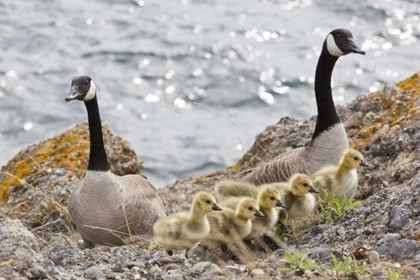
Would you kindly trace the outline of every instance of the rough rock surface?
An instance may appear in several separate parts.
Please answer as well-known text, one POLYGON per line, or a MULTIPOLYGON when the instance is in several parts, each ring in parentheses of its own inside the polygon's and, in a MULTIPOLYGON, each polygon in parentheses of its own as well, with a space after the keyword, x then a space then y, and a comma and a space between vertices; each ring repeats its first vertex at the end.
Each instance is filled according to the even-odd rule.
MULTIPOLYGON (((79 279, 83 277, 91 279, 297 279, 305 278, 310 279, 333 278, 332 272, 325 266, 332 263, 331 254, 340 260, 352 254, 366 262, 366 273, 356 275, 358 279, 388 278, 389 270, 402 271, 402 279, 420 279, 420 140, 420 74, 415 74, 410 78, 395 85, 386 84, 384 90, 359 97, 354 101, 338 108, 339 115, 345 125, 352 146, 360 150, 370 164, 369 168, 359 169, 359 187, 355 198, 363 200, 362 204, 345 212, 331 222, 326 222, 325 215, 318 210, 308 218, 295 223, 295 234, 287 237, 288 251, 308 249, 309 255, 318 265, 315 270, 303 270, 299 273, 292 271, 284 257, 284 248, 269 254, 255 255, 253 261, 247 264, 240 264, 212 257, 206 258, 197 254, 188 259, 179 253, 169 256, 157 247, 142 248, 132 245, 115 248, 101 246, 81 251, 70 237, 74 231, 67 221, 65 209, 51 207, 44 193, 65 206, 73 184, 83 176, 87 161, 88 144, 85 123, 55 138, 30 147, 13 158, 4 169, 28 183, 13 179, 8 175, 1 175, 0 201, 5 205, 0 210, 0 275, 6 279, 24 278, 79 279), (78 153, 72 151, 74 141, 78 143, 77 151, 83 146, 86 152, 78 153), (23 225, 6 217, 19 217, 23 225)), ((225 170, 217 171, 201 177, 190 177, 175 182, 158 191, 171 212, 189 208, 192 195, 199 190, 213 191, 214 184, 226 178, 238 177, 280 153, 293 148, 305 146, 310 139, 314 128, 315 118, 303 121, 285 117, 276 124, 268 127, 256 138, 256 142, 237 164, 225 170)), ((141 164, 126 142, 110 134, 109 129, 105 127, 105 140, 109 146, 107 150, 113 170, 116 174, 141 173, 141 164)), ((339 278, 352 278, 351 273, 342 273, 339 278)))

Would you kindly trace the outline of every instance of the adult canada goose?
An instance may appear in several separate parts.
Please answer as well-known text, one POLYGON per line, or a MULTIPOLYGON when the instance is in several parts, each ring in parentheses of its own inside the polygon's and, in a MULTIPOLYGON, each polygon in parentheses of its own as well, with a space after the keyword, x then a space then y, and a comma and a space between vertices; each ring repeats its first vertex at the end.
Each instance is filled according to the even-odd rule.
MULTIPOLYGON (((260 209, 260 210, 265 216, 260 218, 252 220, 252 230, 251 234, 253 235, 265 233, 272 229, 277 223, 278 219, 278 207, 286 208, 284 207, 286 206, 282 203, 279 191, 275 187, 268 185, 264 187, 258 189, 252 185, 251 186, 254 190, 258 190, 258 195, 255 197, 260 209)), ((220 202, 221 207, 227 207, 235 210, 239 202, 245 197, 236 197, 232 196, 220 202)))
POLYGON ((159 219, 165 216, 165 207, 156 190, 146 179, 137 175, 118 176, 111 173, 108 162, 103 141, 102 129, 96 93, 96 86, 89 76, 81 76, 73 78, 70 92, 65 100, 68 102, 72 100, 78 100, 83 101, 87 109, 90 139, 90 153, 88 166, 85 178, 80 181, 73 190, 69 200, 69 212, 72 219, 81 234, 85 248, 93 248, 95 244, 119 246, 125 244, 131 236, 153 234, 152 226, 159 219))
POLYGON ((242 199, 235 210, 228 208, 223 208, 223 210, 219 212, 213 212, 207 215, 210 225, 210 232, 200 244, 205 248, 211 248, 220 245, 224 245, 221 250, 226 251, 226 245, 230 242, 242 242, 242 239, 249 235, 252 229, 252 220, 257 217, 264 217, 264 214, 259 210, 259 206, 254 199, 248 197, 242 199))
POLYGON ((216 203, 215 198, 210 194, 206 192, 198 192, 194 198, 191 210, 190 212, 186 212, 176 213, 163 218, 155 223, 153 228, 159 242, 169 255, 172 255, 172 250, 186 250, 185 256, 188 258, 188 254, 189 250, 197 246, 201 240, 205 238, 210 233, 210 225, 206 215, 214 210, 222 210, 216 203))
POLYGON ((339 57, 352 53, 366 54, 356 44, 352 34, 349 30, 343 29, 337 29, 330 32, 324 41, 322 51, 317 65, 315 77, 315 93, 318 115, 315 129, 310 144, 303 148, 297 148, 279 155, 265 164, 259 167, 243 178, 258 185, 274 182, 278 182, 287 181, 294 173, 300 173, 312 175, 322 167, 329 164, 337 165, 343 152, 349 147, 346 133, 344 128, 335 109, 331 87, 331 77, 334 66, 339 57))
POLYGON ((340 197, 344 195, 348 197, 352 196, 356 191, 358 184, 357 172, 356 169, 360 166, 369 166, 363 159, 362 154, 358 151, 351 148, 345 151, 338 166, 329 165, 322 168, 313 175, 312 179, 315 187, 320 193, 321 197, 324 197, 324 189, 328 191, 328 194, 340 197))
MULTIPOLYGON (((312 180, 309 176, 302 174, 297 173, 293 175, 290 180, 286 183, 273 183, 267 185, 277 188, 282 198, 282 200, 285 205, 285 209, 280 209, 279 214, 279 219, 280 225, 283 231, 287 232, 287 224, 288 220, 290 220, 304 217, 311 213, 315 206, 315 196, 311 193, 319 193, 313 186, 312 180)), ((266 185, 262 185, 261 187, 268 186, 266 185)))

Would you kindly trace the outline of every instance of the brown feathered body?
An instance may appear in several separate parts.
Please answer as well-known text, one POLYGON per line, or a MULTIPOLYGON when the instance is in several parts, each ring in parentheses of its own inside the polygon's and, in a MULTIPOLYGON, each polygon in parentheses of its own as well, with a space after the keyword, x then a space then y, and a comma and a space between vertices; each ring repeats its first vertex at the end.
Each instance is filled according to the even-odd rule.
POLYGON ((131 240, 130 235, 137 236, 151 237, 153 232, 153 224, 162 217, 166 216, 164 204, 158 195, 156 190, 147 180, 140 176, 134 175, 117 176, 110 172, 98 171, 87 171, 85 178, 79 182, 73 191, 69 201, 69 211, 70 215, 80 232, 84 241, 86 247, 93 247, 94 243, 102 245, 113 245, 117 246, 125 244, 131 240))

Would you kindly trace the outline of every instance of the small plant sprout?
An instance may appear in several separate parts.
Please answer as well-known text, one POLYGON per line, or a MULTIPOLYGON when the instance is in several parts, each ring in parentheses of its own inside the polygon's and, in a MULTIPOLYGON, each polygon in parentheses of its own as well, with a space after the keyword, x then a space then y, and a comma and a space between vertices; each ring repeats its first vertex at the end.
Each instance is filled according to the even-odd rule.
POLYGON ((347 198, 345 194, 341 198, 334 196, 328 194, 327 190, 324 189, 324 199, 319 201, 319 205, 321 209, 321 211, 325 214, 327 222, 328 221, 329 222, 336 218, 341 216, 346 210, 351 209, 361 204, 361 201, 354 201, 353 197, 347 198))
POLYGON ((341 261, 338 261, 336 257, 333 255, 330 257, 332 257, 333 265, 327 265, 326 268, 332 275, 335 279, 339 279, 342 277, 346 276, 350 276, 354 277, 358 279, 360 276, 365 274, 366 272, 366 262, 362 261, 358 261, 354 256, 348 256, 345 260, 341 261))
MULTIPOLYGON (((306 270, 311 270, 316 269, 317 265, 314 261, 309 258, 308 257, 308 253, 309 253, 307 249, 303 249, 302 251, 292 252, 293 253, 285 252, 284 255, 286 261, 290 263, 290 268, 296 271, 303 272, 306 270)), ((280 271, 283 272, 285 271, 280 271)))

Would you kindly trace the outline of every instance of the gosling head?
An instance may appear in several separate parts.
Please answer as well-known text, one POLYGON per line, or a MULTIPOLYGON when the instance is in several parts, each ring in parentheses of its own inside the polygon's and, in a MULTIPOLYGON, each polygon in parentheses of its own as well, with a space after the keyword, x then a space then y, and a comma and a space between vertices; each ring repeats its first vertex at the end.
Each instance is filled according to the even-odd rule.
POLYGON ((275 187, 267 186, 266 187, 262 187, 259 193, 257 201, 258 201, 258 204, 264 208, 269 209, 276 207, 280 207, 285 208, 285 206, 281 201, 280 193, 279 192, 275 187))
POLYGON ((264 217, 264 214, 258 209, 260 209, 258 204, 254 199, 250 198, 245 198, 240 201, 240 202, 237 207, 237 209, 235 215, 237 218, 248 219, 252 220, 253 219, 257 217, 264 217))
POLYGON ((290 180, 290 189, 293 194, 297 196, 303 196, 307 194, 308 193, 319 193, 319 191, 313 187, 312 179, 308 176, 303 174, 295 174, 290 180))
POLYGON ((71 89, 68 95, 65 99, 66 103, 67 102, 74 100, 88 101, 93 99, 96 95, 96 86, 92 80, 89 76, 76 76, 78 77, 74 77, 71 83, 71 89))
POLYGON ((323 48, 332 56, 338 57, 352 53, 356 53, 364 55, 366 51, 362 51, 355 42, 352 34, 349 30, 343 29, 335 29, 329 33, 326 39, 325 39, 323 48))
POLYGON ((193 211, 195 211, 204 214, 210 213, 212 210, 218 211, 222 210, 221 207, 216 204, 216 200, 212 194, 205 192, 198 192, 194 198, 193 203, 193 211))
POLYGON ((360 152, 354 149, 350 148, 343 153, 342 161, 341 164, 351 170, 354 169, 358 168, 360 166, 368 166, 368 164, 364 161, 363 156, 360 152))

